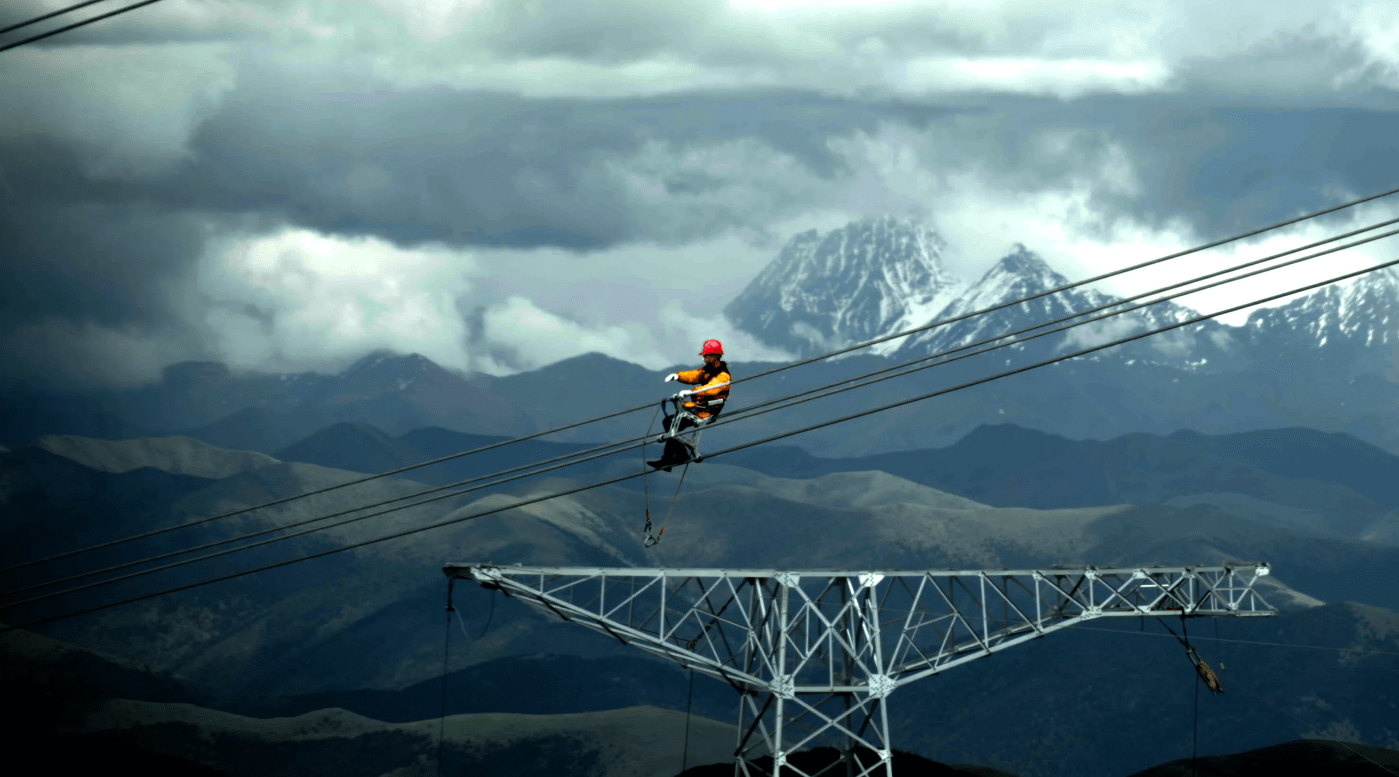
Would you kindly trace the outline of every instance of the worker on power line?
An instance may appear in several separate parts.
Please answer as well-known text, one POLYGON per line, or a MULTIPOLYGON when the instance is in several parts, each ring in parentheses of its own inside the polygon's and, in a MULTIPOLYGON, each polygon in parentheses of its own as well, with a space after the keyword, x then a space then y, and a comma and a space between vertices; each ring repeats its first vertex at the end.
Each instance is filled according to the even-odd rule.
MULTIPOLYGON (((688 428, 707 423, 718 415, 727 399, 732 378, 723 359, 723 346, 717 339, 706 340, 700 353, 704 360, 704 366, 698 369, 673 373, 664 378, 666 382, 676 381, 700 387, 681 392, 680 396, 684 399, 683 409, 674 416, 666 416, 663 422, 666 432, 676 434, 688 428)), ((658 460, 647 462, 651 467, 669 470, 673 466, 687 462, 691 458, 686 446, 672 435, 667 437, 662 457, 658 460)))

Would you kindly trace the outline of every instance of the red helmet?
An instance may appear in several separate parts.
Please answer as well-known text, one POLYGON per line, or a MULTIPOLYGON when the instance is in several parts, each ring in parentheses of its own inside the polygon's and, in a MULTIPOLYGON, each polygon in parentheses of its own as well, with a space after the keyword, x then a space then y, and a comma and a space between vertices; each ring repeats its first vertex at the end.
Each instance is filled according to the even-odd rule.
POLYGON ((711 339, 704 342, 700 355, 716 354, 721 355, 723 354, 723 347, 719 340, 711 339))

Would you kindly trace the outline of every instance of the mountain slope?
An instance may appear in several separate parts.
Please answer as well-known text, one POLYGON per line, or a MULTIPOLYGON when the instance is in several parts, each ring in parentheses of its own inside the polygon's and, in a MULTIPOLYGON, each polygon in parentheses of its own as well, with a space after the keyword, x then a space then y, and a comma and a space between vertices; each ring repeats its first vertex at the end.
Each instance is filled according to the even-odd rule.
MULTIPOLYGON (((435 719, 399 724, 382 723, 338 709, 322 710, 291 718, 255 719, 189 705, 112 700, 75 720, 70 728, 79 735, 115 734, 150 751, 189 758, 234 776, 267 777, 333 774, 351 777, 430 773, 437 771, 439 721, 435 719)), ((699 762, 723 761, 730 757, 736 734, 735 727, 711 720, 646 706, 592 713, 565 715, 484 714, 451 716, 443 723, 443 773, 509 774, 521 777, 577 775, 581 777, 667 777, 680 771, 680 756, 688 730, 688 755, 699 762)))
MULTIPOLYGON (((905 338, 892 356, 900 361, 943 352, 1111 305, 1114 299, 1089 287, 1070 289, 1024 302, 1017 302, 1069 284, 1069 280, 1024 246, 1020 245, 992 266, 982 277, 951 300, 935 318, 942 320, 969 317, 905 338), (1010 303, 1009 307, 978 315, 974 313, 1010 303)), ((1223 356, 1238 349, 1222 325, 1209 321, 1100 352, 1086 358, 1165 365, 1188 371, 1219 369, 1226 361, 1223 356)), ((1026 349, 1040 357, 1083 348, 1187 320, 1198 313, 1171 301, 1164 301, 1061 333, 1036 339, 1031 344, 1012 346, 1011 352, 1026 349)), ((1096 317, 1115 311, 1120 305, 1091 314, 1096 317)), ((1031 332, 1019 337, 1026 338, 1037 333, 1031 332)))
POLYGON ((1298 353, 1312 354, 1330 367, 1341 367, 1347 377, 1368 373, 1386 375, 1391 381, 1399 376, 1399 270, 1384 268, 1359 277, 1349 284, 1325 286, 1280 306, 1253 311, 1244 326, 1253 338, 1260 359, 1270 361, 1288 358, 1298 353))
POLYGON ((189 437, 143 438, 124 440, 107 440, 70 436, 46 436, 35 441, 32 446, 69 459, 89 469, 112 473, 122 473, 148 467, 174 474, 217 480, 255 469, 280 463, 276 458, 251 451, 222 449, 189 437))
POLYGON ((1303 429, 1280 429, 1225 435, 1180 432, 1167 436, 1133 434, 1105 441, 1073 440, 1008 424, 979 427, 949 447, 841 459, 810 456, 799 449, 779 446, 741 452, 716 460, 783 477, 813 477, 841 471, 881 470, 918 483, 991 505, 1046 509, 1122 503, 1139 504, 1229 503, 1265 522, 1335 537, 1358 538, 1399 505, 1399 457, 1346 435, 1329 434, 1303 429))
POLYGON ((0 442, 11 448, 22 447, 37 438, 48 435, 75 435, 107 439, 129 439, 150 435, 150 429, 132 421, 105 402, 103 397, 84 392, 48 390, 33 386, 0 383, 0 442))
MULTIPOLYGON (((956 667, 900 689, 888 702, 896 747, 944 762, 988 763, 1014 774, 1032 775, 1122 774, 1189 755, 1195 676, 1181 646, 1159 622, 1093 620, 990 657, 956 667)), ((1341 604, 1286 612, 1269 619, 1195 619, 1186 627, 1193 645, 1220 676, 1226 693, 1200 698, 1199 751, 1202 759, 1309 737, 1340 737, 1392 748, 1392 688, 1399 677, 1399 614, 1360 605, 1341 604)), ((514 712, 529 698, 538 698, 542 712, 579 712, 612 708, 628 697, 683 713, 689 701, 684 670, 634 655, 586 659, 562 656, 513 656, 451 674, 448 686, 449 712, 514 712)), ((284 700, 266 714, 295 715, 317 705, 334 705, 362 714, 383 713, 390 720, 408 721, 438 714, 442 688, 435 677, 401 691, 341 692, 284 700)), ((732 720, 735 693, 726 684, 700 676, 694 682, 695 713, 723 721, 732 720)), ((531 611, 525 618, 551 621, 531 611)))
MULTIPOLYGON (((1399 551, 1259 523, 1229 505, 1096 506, 1051 510, 991 506, 879 472, 844 472, 812 480, 783 480, 726 465, 719 458, 694 468, 659 550, 645 552, 639 538, 645 511, 641 492, 613 487, 562 497, 262 574, 52 626, 67 640, 141 658, 227 696, 309 692, 336 685, 387 688, 415 683, 433 674, 443 587, 439 570, 445 561, 648 567, 672 558, 694 566, 966 568, 1078 563, 1197 563, 1241 556, 1272 561, 1279 580, 1324 601, 1355 599, 1388 606, 1392 589, 1372 582, 1399 572, 1399 551)), ((578 481, 526 480, 496 494, 455 497, 148 579, 115 586, 104 595, 117 596, 247 567, 502 507, 521 497, 555 492, 578 481)), ((160 508, 183 517, 212 515, 360 477, 354 473, 298 463, 282 463, 209 484, 160 508)), ((233 532, 280 525, 416 493, 422 486, 399 478, 385 478, 193 530, 188 542, 204 542, 233 532)), ((549 649, 565 639, 579 655, 607 655, 622 648, 602 637, 575 635, 562 623, 558 632, 541 625, 494 631, 473 648, 471 663, 549 649)), ((77 529, 98 518, 75 506, 53 520, 77 529)), ((667 493, 677 475, 655 477, 652 495, 667 493)), ((618 462, 618 473, 631 474, 634 462, 618 462)), ((487 616, 477 611, 472 629, 480 629, 487 616)), ((1285 593, 1279 604, 1307 600, 1285 593)), ((666 498, 658 496, 651 504, 654 515, 666 498)), ((37 617, 48 612, 40 607, 23 615, 37 617)))
POLYGON ((1153 767, 1137 773, 1131 777, 1195 777, 1199 775, 1225 775, 1295 773, 1335 775, 1339 777, 1380 775, 1399 766, 1399 751, 1336 740, 1325 740, 1309 738, 1235 754, 1213 756, 1197 759, 1182 759, 1153 767))
MULTIPOLYGON (((174 502, 215 482, 206 478, 172 473, 149 466, 122 472, 109 472, 93 469, 33 445, 0 454, 0 557, 5 567, 179 523, 182 518, 174 507, 174 502)), ((132 548, 109 548, 74 559, 17 570, 6 575, 7 589, 17 588, 116 561, 132 548)), ((141 553, 170 547, 162 537, 142 545, 141 553)))
POLYGON ((339 423, 321 430, 277 452, 276 457, 281 460, 315 464, 336 469, 368 473, 378 473, 396 469, 423 461, 428 457, 408 444, 392 437, 372 426, 362 423, 339 423))

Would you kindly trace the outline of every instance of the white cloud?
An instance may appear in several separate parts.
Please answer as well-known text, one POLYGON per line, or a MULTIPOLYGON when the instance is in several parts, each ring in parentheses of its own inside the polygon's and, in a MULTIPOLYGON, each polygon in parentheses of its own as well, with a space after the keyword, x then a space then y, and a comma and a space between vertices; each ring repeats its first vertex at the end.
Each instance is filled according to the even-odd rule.
POLYGON ((995 57, 936 56, 915 58, 906 62, 892 82, 897 92, 913 96, 929 96, 960 92, 992 92, 1040 95, 1069 99, 1097 93, 1137 94, 1162 90, 1170 78, 1171 70, 1163 61, 1150 59, 1117 61, 1093 59, 1049 59, 1034 57, 995 57))
POLYGON ((708 339, 718 339, 724 344, 726 360, 746 362, 763 361, 787 361, 795 358, 792 354, 764 345, 745 332, 735 328, 718 312, 706 315, 698 315, 685 311, 678 303, 671 303, 662 309, 659 319, 669 361, 666 365, 697 362, 701 345, 708 339))
POLYGON ((401 248, 374 238, 343 238, 285 226, 271 231, 237 230, 212 239, 199 258, 190 279, 170 279, 166 289, 179 323, 158 329, 114 328, 50 317, 12 331, 3 346, 14 363, 118 385, 135 385, 155 380, 165 365, 191 359, 213 359, 245 372, 335 372, 374 349, 419 353, 448 368, 499 375, 529 370, 592 351, 655 369, 695 362, 704 339, 721 338, 733 359, 752 361, 790 358, 731 328, 719 310, 756 269, 753 258, 767 255, 732 235, 677 249, 654 246, 627 246, 589 256, 554 249, 481 251, 482 257, 439 246, 401 248))
POLYGON ((689 312, 677 301, 664 302, 654 320, 630 320, 620 325, 587 325, 544 309, 526 297, 514 296, 482 313, 481 343, 472 349, 472 369, 499 375, 534 369, 585 353, 596 352, 656 370, 680 364, 698 364, 698 352, 705 340, 713 338, 724 342, 727 359, 743 361, 785 361, 791 356, 763 345, 747 334, 733 328, 720 314, 698 315, 689 312))
MULTIPOLYGON (((1140 329, 1134 322, 1123 317, 1117 317, 1080 325, 1067 331, 1062 348, 1065 352, 1093 347, 1134 334, 1140 329)), ((1157 335, 1153 342, 1161 336, 1157 335)))
POLYGON ((622 326, 587 327, 541 308, 525 297, 515 296, 483 312, 483 338, 492 351, 506 350, 512 357, 508 363, 492 357, 480 359, 478 369, 496 374, 533 369, 587 352, 600 352, 612 357, 654 368, 664 366, 668 359, 658 350, 649 329, 641 321, 622 326))
POLYGON ((469 291, 475 266, 467 254, 437 246, 405 250, 376 239, 331 237, 303 230, 288 229, 268 234, 226 236, 211 243, 198 265, 196 285, 199 297, 188 301, 187 315, 207 328, 213 353, 233 367, 251 369, 334 369, 377 348, 419 353, 449 368, 465 369, 468 365, 466 349, 467 325, 455 302, 469 291))
MULTIPOLYGON (((1399 203, 1380 202, 1350 209, 1324 221, 1311 221, 1146 268, 1103 283, 1105 291, 1123 296, 1142 292, 1303 246, 1335 235, 1399 217, 1399 203)), ((1177 302, 1205 313, 1211 313, 1315 283, 1392 259, 1399 235, 1302 262, 1205 291, 1180 297, 1177 302)), ((1176 231, 1174 242, 1165 234, 1152 235, 1140 229, 1128 255, 1115 261, 1119 267, 1178 252, 1205 241, 1182 228, 1176 231)), ((1208 283, 1276 265, 1395 229, 1394 225, 1303 251, 1203 282, 1208 283)), ((1085 271, 1111 269, 1115 258, 1100 246, 1086 245, 1079 251, 1085 271)), ((1218 317, 1222 323, 1240 326, 1255 307, 1249 307, 1218 317)), ((1290 295, 1265 303, 1264 307, 1281 306, 1298 295, 1290 295)), ((1337 199, 1353 199, 1355 195, 1345 195, 1337 199)))
POLYGON ((498 375, 534 368, 594 350, 654 369, 693 362, 703 342, 714 337, 724 342, 732 358, 743 361, 784 360, 790 356, 765 346, 734 328, 723 318, 722 309, 775 254, 778 246, 730 232, 679 246, 637 242, 584 254, 558 249, 479 249, 472 254, 479 269, 466 305, 481 310, 482 331, 472 335, 471 368, 498 375))
MULTIPOLYGON (((355 4, 325 0, 189 0, 133 13, 106 31, 85 33, 86 38, 145 46, 164 40, 232 41, 261 58, 338 63, 357 73, 367 66, 381 86, 497 90, 530 96, 624 97, 761 87, 806 89, 839 96, 918 98, 984 92, 1072 97, 1093 93, 1131 94, 1201 87, 1225 92, 1340 93, 1366 86, 1394 85, 1399 74, 1399 16, 1391 3, 1363 0, 1328 3, 1218 2, 1126 3, 1099 0, 1066 6, 1041 0, 910 2, 799 2, 659 3, 648 0, 605 0, 584 4, 544 4, 519 0, 377 0, 355 4)), ((104 74, 92 81, 106 85, 116 82, 104 74)))

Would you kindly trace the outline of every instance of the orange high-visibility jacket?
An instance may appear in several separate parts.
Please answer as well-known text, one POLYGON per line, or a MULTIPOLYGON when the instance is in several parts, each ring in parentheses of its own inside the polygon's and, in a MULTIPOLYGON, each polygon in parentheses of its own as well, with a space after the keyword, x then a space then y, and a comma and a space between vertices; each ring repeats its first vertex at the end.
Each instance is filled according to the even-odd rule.
POLYGON ((702 384, 702 388, 696 389, 684 406, 697 417, 703 419, 716 415, 722 410, 729 393, 729 384, 732 379, 725 363, 720 361, 716 373, 706 374, 704 368, 676 373, 680 382, 693 385, 702 384), (715 388, 705 388, 709 386, 718 386, 715 388))

